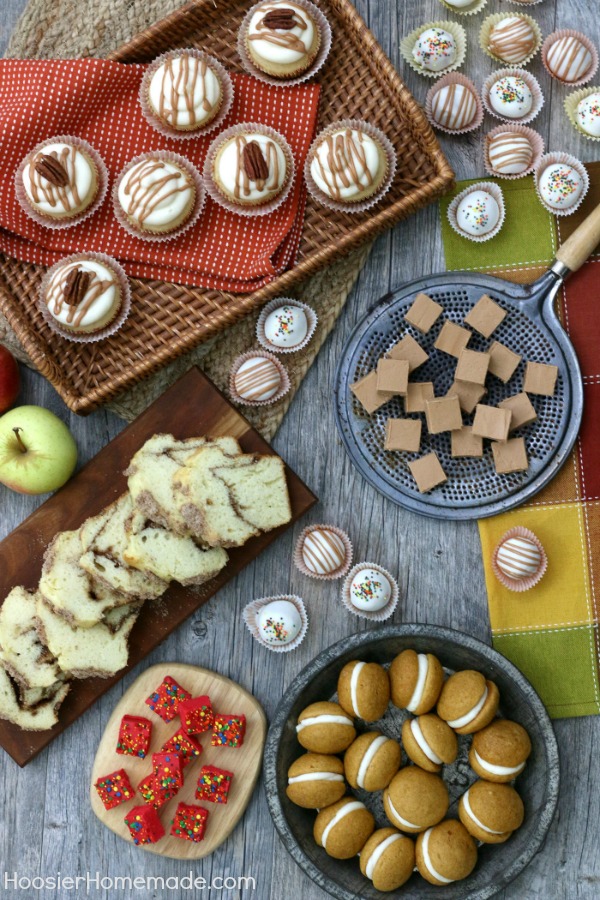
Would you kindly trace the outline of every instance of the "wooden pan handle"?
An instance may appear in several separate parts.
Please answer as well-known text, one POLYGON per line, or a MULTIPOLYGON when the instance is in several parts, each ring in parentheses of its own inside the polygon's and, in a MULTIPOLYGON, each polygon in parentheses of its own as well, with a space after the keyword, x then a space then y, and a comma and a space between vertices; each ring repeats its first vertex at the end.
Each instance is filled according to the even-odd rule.
POLYGON ((600 204, 595 209, 582 223, 560 248, 555 257, 572 271, 577 271, 589 257, 600 242, 600 204))

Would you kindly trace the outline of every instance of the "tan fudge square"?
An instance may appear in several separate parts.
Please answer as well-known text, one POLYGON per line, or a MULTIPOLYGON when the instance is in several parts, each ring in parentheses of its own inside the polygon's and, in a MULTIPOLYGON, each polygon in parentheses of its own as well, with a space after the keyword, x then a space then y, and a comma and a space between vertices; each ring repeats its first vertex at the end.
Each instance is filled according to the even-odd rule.
POLYGON ((488 370, 490 357, 488 353, 465 349, 461 351, 455 373, 455 378, 460 381, 482 385, 484 385, 488 370))
POLYGON ((459 430, 462 426, 462 416, 459 401, 457 396, 453 395, 431 400, 426 403, 426 414, 427 426, 430 434, 436 434, 448 431, 459 430))
POLYGON ((524 438, 513 438, 507 441, 499 443, 492 443, 492 451, 497 474, 506 474, 514 472, 526 471, 529 467, 524 438))
POLYGON ((508 437, 511 418, 511 412, 507 409, 500 409, 496 407, 478 404, 475 411, 475 417, 473 423, 473 434, 496 441, 506 441, 508 437))
POLYGON ((558 374, 558 370, 556 366, 532 362, 528 362, 526 368, 523 388, 524 392, 546 396, 552 396, 555 391, 556 382, 558 374))
POLYGON ((377 366, 377 391, 390 392, 399 395, 405 395, 407 389, 409 370, 409 364, 407 360, 384 359, 379 359, 377 366))
POLYGON ((508 409, 512 414, 511 418, 510 429, 511 432, 531 423, 537 419, 537 414, 528 396, 525 392, 521 392, 506 399, 498 404, 499 408, 508 409))
POLYGON ((522 357, 501 343, 495 341, 490 347, 488 351, 490 358, 489 369, 489 373, 497 377, 505 383, 509 381, 521 361, 522 357))
POLYGON ((377 390, 377 374, 376 370, 372 370, 369 374, 364 377, 350 386, 351 391, 368 413, 372 414, 395 395, 390 392, 382 392, 377 390))
POLYGON ((483 438, 477 435, 474 435, 471 426, 464 426, 459 430, 451 432, 451 452, 453 457, 482 457, 483 453, 483 438))
POLYGON ((407 360, 409 364, 409 371, 411 372, 427 361, 430 358, 420 345, 411 335, 405 335, 387 354, 390 359, 407 360))
POLYGON ((407 386, 407 392, 404 400, 404 404, 406 413, 410 413, 425 412, 426 406, 426 401, 434 399, 434 387, 432 382, 409 382, 407 386))
POLYGON ((409 468, 417 484, 418 489, 422 494, 447 481, 447 477, 434 451, 420 458, 408 463, 409 468))
POLYGON ((405 316, 405 320, 415 327, 416 329, 425 334, 429 332, 443 311, 443 307, 439 304, 423 293, 419 293, 410 307, 405 316))
POLYGON ((417 419, 388 419, 386 423, 386 432, 384 450, 400 450, 412 452, 418 452, 420 448, 421 433, 422 425, 421 421, 417 419))
POLYGON ((448 392, 447 396, 456 395, 459 400, 460 407, 466 414, 471 414, 479 402, 487 393, 486 389, 480 385, 455 380, 448 392))
POLYGON ((465 318, 465 323, 488 339, 494 331, 501 323, 508 313, 503 309, 487 295, 483 295, 471 310, 465 318))
POLYGON ((470 331, 454 323, 446 321, 444 324, 434 344, 435 348, 457 358, 459 357, 461 352, 467 345, 471 337, 470 331))

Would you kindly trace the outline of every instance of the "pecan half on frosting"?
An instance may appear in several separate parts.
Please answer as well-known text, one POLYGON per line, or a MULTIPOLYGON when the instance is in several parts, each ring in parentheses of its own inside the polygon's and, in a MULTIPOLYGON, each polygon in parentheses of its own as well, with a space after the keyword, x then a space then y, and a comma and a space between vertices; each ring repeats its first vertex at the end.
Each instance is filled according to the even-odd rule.
POLYGON ((263 19, 263 24, 271 30, 290 30, 295 27, 296 23, 294 10, 289 8, 284 8, 272 10, 266 13, 263 19))
POLYGON ((260 145, 255 141, 251 141, 244 146, 242 157, 243 167, 246 174, 251 181, 257 181, 267 179, 269 175, 269 168, 261 149, 260 145))
POLYGON ((70 271, 67 276, 64 283, 63 294, 65 302, 70 306, 78 306, 84 298, 88 290, 92 278, 92 274, 81 269, 75 268, 70 271))
POLYGON ((36 172, 54 186, 59 187, 63 187, 67 185, 69 181, 68 172, 58 159, 49 154, 41 154, 36 160, 34 164, 34 168, 36 172))

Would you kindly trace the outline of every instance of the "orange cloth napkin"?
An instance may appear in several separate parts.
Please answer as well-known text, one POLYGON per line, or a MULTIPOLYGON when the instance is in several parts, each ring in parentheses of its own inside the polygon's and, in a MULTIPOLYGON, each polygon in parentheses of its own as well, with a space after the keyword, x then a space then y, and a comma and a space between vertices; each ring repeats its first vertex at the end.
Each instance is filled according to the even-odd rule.
POLYGON ((166 148, 188 158, 201 173, 207 148, 217 132, 191 140, 167 139, 154 130, 143 117, 137 94, 146 65, 125 65, 99 59, 38 61, 0 60, 0 144, 3 164, 0 173, 0 250, 17 259, 48 266, 69 253, 85 250, 105 252, 119 259, 129 275, 237 292, 253 292, 294 264, 299 246, 306 196, 302 173, 305 159, 315 131, 319 93, 318 85, 276 88, 244 75, 232 75, 235 93, 233 106, 222 128, 241 122, 257 122, 273 127, 285 136, 293 152, 297 175, 291 193, 282 206, 270 215, 248 218, 228 212, 209 199, 197 225, 169 242, 154 243, 131 236, 115 221, 110 195, 98 211, 80 225, 60 230, 45 229, 27 216, 16 202, 13 174, 24 156, 41 140, 67 134, 85 139, 97 150, 109 170, 110 186, 127 161, 146 151, 166 148))

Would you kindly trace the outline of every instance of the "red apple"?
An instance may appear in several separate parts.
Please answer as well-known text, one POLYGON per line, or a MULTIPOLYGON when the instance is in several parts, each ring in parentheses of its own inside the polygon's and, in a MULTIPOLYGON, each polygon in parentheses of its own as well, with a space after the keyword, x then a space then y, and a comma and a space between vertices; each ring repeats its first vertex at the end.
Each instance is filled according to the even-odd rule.
POLYGON ((6 347, 0 345, 0 415, 12 406, 17 398, 20 388, 20 379, 19 368, 16 360, 6 347))

